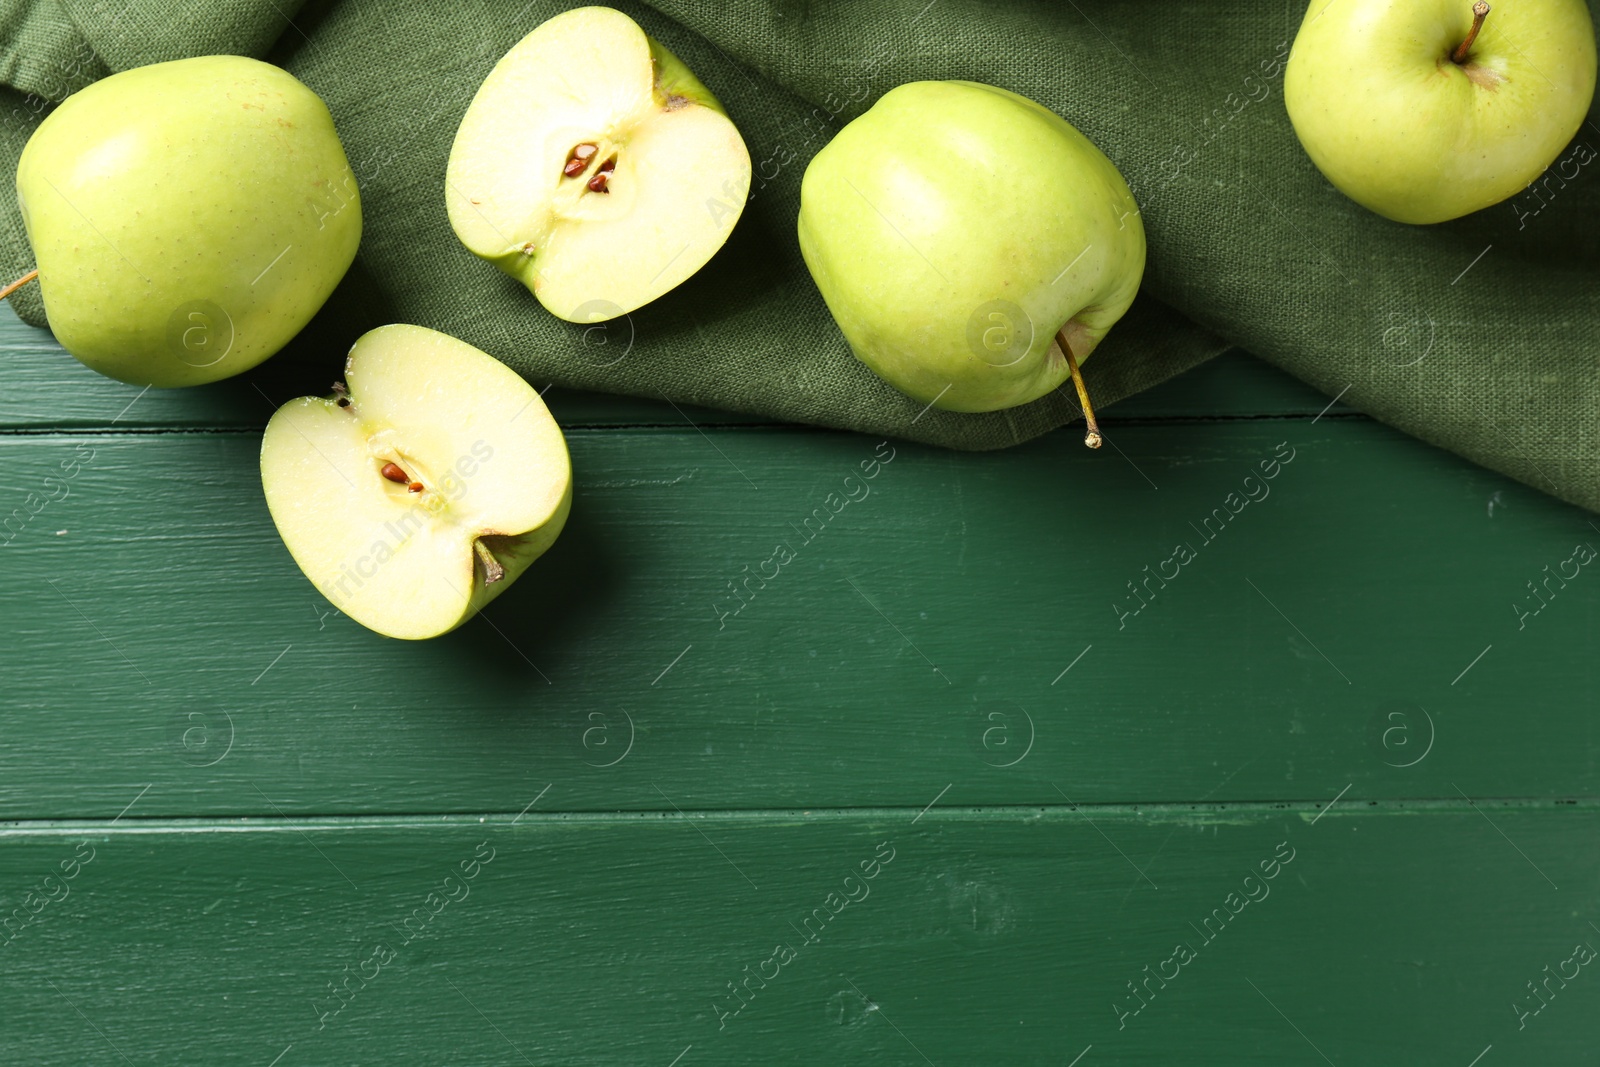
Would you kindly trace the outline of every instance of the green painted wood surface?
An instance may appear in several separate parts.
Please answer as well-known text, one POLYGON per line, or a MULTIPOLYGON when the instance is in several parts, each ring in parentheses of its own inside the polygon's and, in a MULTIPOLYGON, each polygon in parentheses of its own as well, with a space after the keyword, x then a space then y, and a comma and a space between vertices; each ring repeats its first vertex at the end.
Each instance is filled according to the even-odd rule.
POLYGON ((0 322, 0 678, 0 1063, 645 1063, 1112 1064, 1592 1064, 1600 1014, 1586 966, 1520 1027, 1513 1006, 1586 940, 1599 948, 1594 636, 1600 585, 1573 549, 1600 539, 1590 516, 1352 414, 1239 353, 1109 410, 1110 449, 1088 453, 1070 430, 1006 453, 966 455, 599 396, 549 395, 568 432, 579 486, 571 525, 556 549, 478 621, 421 646, 382 640, 336 614, 291 564, 263 508, 254 458, 270 401, 317 388, 301 369, 266 364, 256 382, 148 395, 88 374, 40 332, 0 322), (485 839, 497 857, 387 963, 371 953, 485 839), (1284 840, 1297 857, 1210 945, 1190 931, 1284 840), (792 929, 887 839, 896 859, 809 945, 792 929), (1199 955, 1120 1030, 1117 1000, 1187 939, 1199 955), (799 951, 723 1028, 714 1004, 791 940, 799 951), (730 592, 782 542, 796 554, 773 578, 730 592), (1129 593, 1182 542, 1192 549, 1176 576, 1129 593), (357 993, 318 1030, 347 964, 357 993))
MULTIPOLYGON (((1579 904, 1600 877, 1596 808, 1370 808, 1347 797, 1322 819, 1314 809, 1240 812, 964 809, 954 788, 931 810, 658 817, 499 815, 481 818, 38 828, 0 835, 24 886, 78 856, 92 857, 0 954, 8 978, 0 993, 7 1062, 271 1064, 585 1064, 757 1063, 1032 1064, 1149 1064, 1398 1064, 1463 1067, 1490 1045, 1490 1063, 1592 1064, 1600 975, 1573 963, 1542 1009, 1526 987, 1600 937, 1579 904), (1184 943, 1195 958, 1164 966, 1184 943)), ((530 782, 511 802, 525 805, 544 787, 530 782)))
POLYGON ((1049 803, 1053 781, 1071 781, 1078 800, 1307 799, 1351 778, 1370 796, 1452 796, 1452 787, 1511 796, 1600 795, 1592 702, 1594 629, 1600 582, 1581 573, 1520 631, 1510 605, 1529 581, 1599 536, 1578 512, 1360 420, 1126 427, 1112 435, 1128 458, 1090 453, 1068 435, 1001 455, 968 457, 891 444, 867 495, 824 523, 812 515, 879 446, 863 438, 803 432, 574 431, 571 441, 579 488, 569 530, 548 558, 478 620, 444 639, 420 645, 383 640, 334 613, 281 548, 259 495, 254 433, 6 437, 6 488, 44 487, 62 460, 92 455, 6 547, 12 716, 0 762, 0 812, 14 818, 114 816, 130 783, 159 783, 145 803, 149 814, 272 814, 265 797, 291 813, 480 811, 499 809, 529 775, 572 777, 568 802, 584 809, 659 807, 653 782, 681 805, 710 808, 915 804, 930 778, 968 778, 982 803, 1049 803), (1195 530, 1284 441, 1295 457, 1208 545, 1195 530), (1114 608, 1182 541, 1199 554, 1140 614, 1121 621, 1114 608), (779 541, 794 547, 796 560, 742 602, 727 584, 759 569, 779 541))

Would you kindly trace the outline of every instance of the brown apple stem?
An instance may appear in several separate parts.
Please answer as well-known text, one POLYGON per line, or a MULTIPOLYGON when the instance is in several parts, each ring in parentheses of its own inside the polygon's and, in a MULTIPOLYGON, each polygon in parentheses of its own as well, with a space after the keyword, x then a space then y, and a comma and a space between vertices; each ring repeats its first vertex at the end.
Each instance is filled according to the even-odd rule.
POLYGON ((474 550, 485 567, 485 586, 495 583, 504 579, 505 571, 503 567, 481 540, 474 540, 474 550))
POLYGON ((1472 11, 1475 19, 1465 38, 1451 55, 1452 61, 1458 65, 1464 64, 1486 17, 1490 10, 1490 5, 1484 0, 1478 0, 1473 4, 1472 11))
POLYGON ((38 277, 38 271, 36 267, 16 280, 0 289, 0 299, 4 299, 20 288, 38 277))
POLYGON ((1085 445, 1090 448, 1097 449, 1101 446, 1103 438, 1099 431, 1097 422, 1082 375, 1063 329, 1057 333, 1056 340, 1066 359, 1086 422, 1085 445))

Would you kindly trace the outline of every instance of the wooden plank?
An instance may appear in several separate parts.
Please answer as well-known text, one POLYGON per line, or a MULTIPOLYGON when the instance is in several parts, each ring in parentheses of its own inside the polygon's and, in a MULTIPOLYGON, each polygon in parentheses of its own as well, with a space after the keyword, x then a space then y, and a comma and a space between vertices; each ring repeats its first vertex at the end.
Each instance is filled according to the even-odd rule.
MULTIPOLYGON (((1591 1063, 1600 1032, 1600 977, 1573 956, 1577 944, 1595 950, 1600 813, 1592 806, 1369 807, 1348 795, 1332 810, 964 810, 954 788, 931 811, 791 813, 787 815, 514 817, 544 784, 531 778, 506 797, 510 812, 482 818, 151 825, 14 828, 0 832, 5 914, 26 913, 0 952, 0 1060, 18 1064, 202 1063, 248 1067, 394 1063, 707 1065, 760 1063, 1245 1065, 1403 1063, 1414 1067, 1591 1063)), ((943 783, 923 782, 925 803, 943 783)))
POLYGON ((575 432, 571 438, 578 488, 572 520, 558 547, 481 618, 442 640, 407 645, 374 636, 331 610, 283 551, 260 498, 253 433, 14 436, 0 441, 0 490, 13 508, 32 492, 44 505, 4 547, 0 657, 8 708, 0 754, 0 817, 113 817, 140 786, 149 815, 464 812, 504 809, 532 778, 561 781, 563 802, 578 810, 913 805, 932 781, 958 783, 967 803, 1308 799, 1349 780, 1359 797, 1600 796, 1600 742, 1592 709, 1600 580, 1572 561, 1574 545, 1600 542, 1584 513, 1366 421, 1325 419, 1127 427, 1098 455, 1062 435, 1003 454, 965 455, 813 431, 575 432), (787 566, 770 563, 780 543, 795 554, 787 566), (1173 563, 1175 544, 1193 546, 1188 564, 1173 563))
MULTIPOLYGON (((277 404, 306 393, 324 391, 340 367, 337 357, 324 360, 321 370, 312 366, 310 357, 290 351, 242 377, 203 388, 143 391, 89 371, 61 349, 49 332, 24 325, 6 305, 0 308, 0 365, 4 365, 6 388, 0 392, 0 429, 210 428, 261 429, 277 404)), ((1243 352, 1234 351, 1151 391, 1107 408, 1119 420, 1271 414, 1317 413, 1328 402, 1317 391, 1243 352)), ((546 395, 554 415, 566 427, 725 425, 774 425, 773 421, 756 416, 638 398, 553 389, 546 395)))

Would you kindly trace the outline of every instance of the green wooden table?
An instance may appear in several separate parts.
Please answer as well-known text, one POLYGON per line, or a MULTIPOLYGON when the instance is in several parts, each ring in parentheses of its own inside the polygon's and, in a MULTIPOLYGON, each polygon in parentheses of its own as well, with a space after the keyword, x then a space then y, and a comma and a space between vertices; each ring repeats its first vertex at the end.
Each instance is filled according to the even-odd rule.
POLYGON ((1105 412, 1110 447, 1089 453, 1071 428, 1003 454, 961 454, 628 399, 548 393, 569 438, 578 487, 571 522, 556 548, 477 621, 429 644, 387 641, 344 619, 302 578, 271 527, 255 470, 260 431, 273 407, 337 370, 279 362, 206 390, 145 392, 96 377, 6 312, 0 327, 0 615, 5 621, 0 760, 0 1062, 7 1064, 634 1064, 1253 1064, 1558 1065, 1600 1061, 1600 978, 1586 966, 1600 942, 1600 739, 1594 715, 1599 530, 1588 515, 1376 424, 1238 352, 1105 412), (795 555, 774 579, 752 578, 780 543, 795 555))

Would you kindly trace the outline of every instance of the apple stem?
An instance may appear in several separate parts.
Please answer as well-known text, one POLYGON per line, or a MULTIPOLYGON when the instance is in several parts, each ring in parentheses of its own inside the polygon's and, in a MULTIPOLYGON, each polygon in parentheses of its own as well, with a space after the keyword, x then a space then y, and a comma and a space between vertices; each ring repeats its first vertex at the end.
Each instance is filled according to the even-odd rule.
POLYGON ((1464 64, 1468 57, 1470 49, 1474 42, 1490 9, 1490 5, 1484 0, 1478 0, 1473 5, 1472 10, 1474 17, 1474 21, 1464 40, 1460 43, 1451 56, 1452 61, 1458 65, 1464 64))
POLYGON ((38 277, 39 271, 35 268, 11 283, 0 289, 0 299, 4 299, 20 288, 38 277))
POLYGON ((1065 356, 1086 422, 1085 445, 1093 450, 1101 447, 1103 438, 1099 431, 1097 422, 1081 372, 1063 330, 1057 333, 1056 340, 1065 356))
POLYGON ((485 569, 485 586, 503 580, 505 576, 505 571, 503 567, 481 540, 474 540, 474 548, 485 569))

